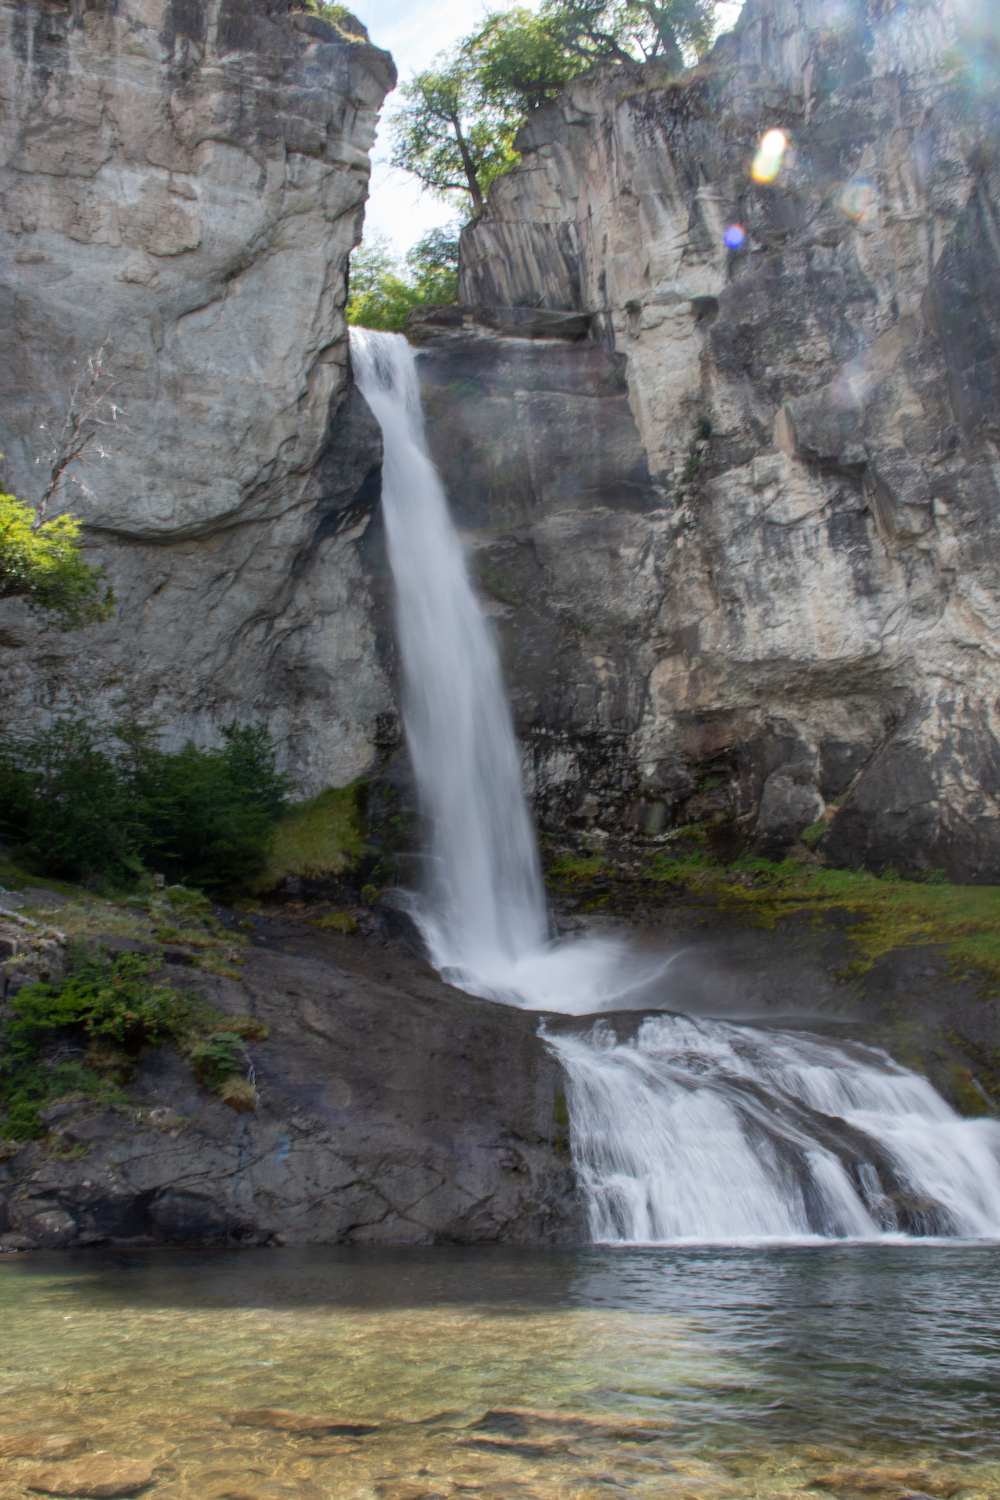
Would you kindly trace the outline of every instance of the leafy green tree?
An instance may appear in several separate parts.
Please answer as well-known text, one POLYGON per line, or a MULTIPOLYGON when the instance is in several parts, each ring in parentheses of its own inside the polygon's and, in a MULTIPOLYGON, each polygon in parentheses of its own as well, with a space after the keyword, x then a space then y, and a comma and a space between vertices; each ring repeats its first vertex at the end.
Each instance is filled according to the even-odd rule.
POLYGON ((456 294, 460 239, 460 225, 455 225, 433 229, 408 252, 405 259, 413 284, 424 296, 424 302, 442 305, 454 301, 456 294))
POLYGON ((100 873, 125 881, 141 871, 136 835, 130 816, 129 798, 106 727, 88 715, 67 714, 57 717, 49 727, 30 736, 0 744, 0 829, 16 843, 23 859, 45 873, 69 879, 100 873))
POLYGON ((506 119, 526 115, 546 101, 557 96, 575 74, 587 65, 569 46, 566 31, 561 19, 546 12, 537 15, 529 10, 519 9, 489 14, 484 26, 462 43, 462 50, 474 79, 479 97, 506 119))
POLYGON ((359 247, 351 260, 350 293, 346 313, 349 324, 386 331, 405 331, 408 313, 414 308, 423 305, 445 305, 455 302, 457 291, 458 229, 435 229, 409 251, 402 267, 394 261, 384 238, 376 235, 359 247))
POLYGON ((468 193, 474 215, 483 212, 486 191, 494 178, 515 165, 518 159, 512 145, 518 121, 497 110, 479 93, 475 65, 462 53, 441 69, 422 72, 402 89, 405 104, 392 120, 393 150, 392 165, 412 172, 437 195, 449 200, 456 194, 468 193))
POLYGON ((597 63, 620 64, 661 58, 670 68, 683 69, 685 57, 702 56, 714 33, 714 3, 704 0, 548 0, 537 14, 523 7, 490 13, 484 24, 436 68, 417 75, 403 90, 406 103, 393 120, 393 164, 415 173, 430 190, 445 198, 466 191, 474 214, 481 213, 491 180, 517 164, 513 142, 520 120, 544 102, 556 97, 573 77, 597 63))
POLYGON ((81 522, 68 514, 40 524, 37 512, 10 495, 0 493, 0 598, 25 598, 31 610, 52 616, 63 631, 106 620, 113 612, 115 601, 102 570, 88 565, 81 559, 81 522))
POLYGON ((28 736, 0 741, 0 829, 30 866, 45 874, 115 886, 132 883, 149 865, 183 877, 206 889, 235 888, 265 866, 290 785, 275 769, 275 748, 265 727, 232 724, 223 729, 224 746, 206 749, 188 742, 178 753, 159 750, 156 726, 144 723, 130 709, 110 723, 72 712, 56 718, 48 728, 28 736))

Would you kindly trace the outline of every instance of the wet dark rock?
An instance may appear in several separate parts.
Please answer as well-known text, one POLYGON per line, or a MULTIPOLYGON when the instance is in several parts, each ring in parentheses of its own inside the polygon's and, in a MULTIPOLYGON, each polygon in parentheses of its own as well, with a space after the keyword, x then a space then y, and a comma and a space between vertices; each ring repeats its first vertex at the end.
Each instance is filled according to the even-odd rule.
POLYGON ((228 1419, 233 1426, 304 1434, 362 1436, 379 1430, 378 1424, 344 1423, 336 1419, 301 1414, 290 1410, 277 1408, 263 1408, 233 1411, 228 1414, 228 1419))
POLYGON ((539 1017, 453 991, 398 939, 346 937, 263 922, 267 945, 251 951, 239 982, 172 966, 162 972, 175 984, 196 989, 226 1013, 252 1014, 270 1028, 268 1041, 249 1044, 261 1100, 253 1113, 237 1114, 195 1082, 186 1061, 169 1046, 144 1049, 129 1084, 130 1112, 100 1108, 85 1099, 56 1104, 45 1111, 48 1147, 28 1143, 10 1160, 0 1194, 9 1219, 6 1241, 19 1234, 36 1246, 130 1242, 208 1244, 383 1242, 561 1242, 583 1238, 583 1221, 556 1101, 564 1087, 560 1068, 537 1033, 539 1017))

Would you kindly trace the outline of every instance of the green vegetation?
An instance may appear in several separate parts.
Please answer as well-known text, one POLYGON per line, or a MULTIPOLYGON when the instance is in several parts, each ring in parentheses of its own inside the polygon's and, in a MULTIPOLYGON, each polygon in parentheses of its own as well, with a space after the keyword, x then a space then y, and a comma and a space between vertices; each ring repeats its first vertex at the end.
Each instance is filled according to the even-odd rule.
POLYGON ((273 889, 288 874, 311 880, 324 880, 338 876, 362 858, 366 851, 366 831, 362 808, 365 784, 359 781, 346 788, 327 790, 316 798, 290 808, 275 828, 273 841, 265 866, 247 882, 254 893, 261 893, 273 889))
POLYGON ((374 235, 362 244, 352 257, 350 272, 350 292, 346 313, 348 324, 386 331, 405 332, 408 313, 420 305, 450 305, 456 300, 459 232, 457 226, 450 229, 435 229, 409 251, 402 266, 394 260, 383 237, 374 235))
POLYGON ((141 1047, 171 1042, 187 1057, 198 1080, 224 1097, 227 1090, 235 1107, 245 1107, 248 1062, 245 1041, 265 1039, 268 1029, 251 1017, 224 1016, 197 996, 148 978, 160 963, 159 957, 125 953, 109 964, 87 958, 77 963, 61 982, 29 984, 10 1001, 0 1035, 3 1051, 0 1098, 5 1113, 0 1130, 8 1140, 34 1139, 45 1133, 38 1111, 58 1099, 97 1100, 122 1109, 128 1102, 123 1090, 141 1047))
POLYGON ((0 494, 0 598, 24 598, 32 611, 51 617, 63 631, 106 620, 112 613, 116 602, 102 570, 83 563, 81 556, 81 521, 68 514, 43 522, 34 510, 7 494, 0 494))
POLYGON ((516 607, 523 603, 521 594, 505 580, 494 562, 486 556, 480 562, 478 568, 479 579, 484 589, 498 602, 516 607))
POLYGON ((309 919, 310 925, 323 929, 335 931, 343 935, 356 933, 359 929, 359 923, 347 913, 332 913, 309 919))
POLYGON ((108 885, 133 884, 149 866, 209 890, 233 888, 266 867, 289 784, 275 769, 275 750, 265 726, 229 725, 223 729, 223 747, 204 749, 190 742, 172 754, 157 748, 157 726, 140 721, 126 706, 115 721, 103 721, 75 712, 57 717, 45 731, 0 740, 0 833, 12 843, 18 856, 35 872, 72 880, 87 879, 108 885))
POLYGON ((668 0, 661 5, 642 0, 546 0, 537 13, 520 7, 488 14, 485 23, 430 69, 418 74, 402 89, 406 105, 393 117, 393 164, 416 174, 430 190, 450 201, 458 198, 475 214, 481 213, 489 183, 518 162, 513 139, 524 116, 561 92, 572 77, 597 63, 623 64, 660 58, 668 71, 680 72, 686 60, 704 54, 714 31, 714 6, 707 0, 668 0))
POLYGON ((845 933, 857 952, 847 977, 863 975, 881 957, 896 949, 929 944, 943 945, 946 958, 957 970, 976 969, 990 985, 1000 983, 1000 887, 953 886, 939 870, 919 880, 903 879, 889 866, 878 876, 869 873, 820 868, 793 858, 778 862, 747 854, 728 862, 713 850, 707 826, 694 825, 674 831, 665 847, 622 863, 602 853, 582 856, 563 851, 548 863, 547 882, 554 893, 577 897, 583 910, 630 911, 639 901, 654 901, 671 889, 695 905, 702 902, 725 909, 738 919, 772 931, 783 918, 806 912, 819 923, 832 913, 847 913, 851 919, 845 933))
POLYGON ((347 7, 337 4, 328 3, 328 0, 295 0, 290 9, 315 15, 335 26, 345 40, 352 42, 365 42, 369 40, 367 29, 347 7))

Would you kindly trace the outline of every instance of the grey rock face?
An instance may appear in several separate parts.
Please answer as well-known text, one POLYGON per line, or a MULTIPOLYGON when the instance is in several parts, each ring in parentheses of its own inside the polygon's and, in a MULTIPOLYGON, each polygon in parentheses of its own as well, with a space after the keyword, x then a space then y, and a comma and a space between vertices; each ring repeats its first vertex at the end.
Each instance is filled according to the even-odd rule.
POLYGON ((253 952, 242 983, 170 969, 172 983, 193 986, 226 1012, 252 1013, 270 1027, 270 1039, 251 1048, 261 1097, 257 1112, 238 1114, 196 1084, 186 1063, 168 1048, 146 1049, 128 1091, 136 1109, 132 1116, 71 1101, 50 1106, 44 1117, 54 1155, 29 1144, 0 1171, 0 1229, 39 1248, 122 1240, 203 1243, 259 1243, 277 1236, 287 1243, 563 1242, 586 1237, 566 1146, 564 1083, 560 1066, 537 1034, 540 1016, 469 998, 441 983, 429 968, 396 943, 349 939, 345 964, 329 939, 288 930, 296 943, 253 952))
POLYGON ((106 454, 71 466, 51 509, 70 504, 86 521, 91 561, 104 563, 121 605, 116 621, 67 638, 42 630, 17 603, 0 610, 6 701, 28 721, 41 710, 75 698, 94 710, 128 686, 163 719, 175 745, 188 734, 210 741, 231 717, 268 719, 304 792, 348 780, 371 763, 377 717, 392 711, 391 693, 374 656, 369 584, 359 540, 378 494, 380 435, 367 407, 349 388, 344 315, 347 256, 359 238, 377 109, 396 76, 388 54, 316 17, 289 15, 286 0, 126 0, 67 5, 0 3, 0 87, 5 101, 0 174, 0 294, 6 340, 0 432, 9 490, 36 502, 45 486, 71 389, 87 358, 103 345, 120 415, 98 434, 106 454))
MULTIPOLYGON (((822 847, 835 862, 946 870, 955 880, 1000 881, 1000 676, 995 639, 1000 573, 994 538, 1000 501, 997 401, 1000 337, 1000 177, 984 143, 996 135, 997 20, 994 7, 846 3, 831 27, 825 9, 787 0, 749 0, 736 31, 684 82, 664 78, 654 66, 592 71, 531 117, 518 138, 522 166, 493 185, 486 216, 464 232, 460 295, 479 319, 499 304, 587 315, 610 363, 624 356, 630 406, 649 462, 647 498, 626 508, 567 470, 566 493, 503 545, 533 549, 544 575, 502 623, 523 739, 544 719, 552 747, 539 789, 543 806, 574 807, 583 822, 692 821, 706 812, 704 790, 776 852, 821 818, 832 826, 822 847), (532 673, 539 618, 554 603, 589 626, 560 657, 561 696, 532 673), (790 146, 774 182, 754 182, 749 169, 763 132, 784 130, 790 146), (741 249, 724 245, 727 225, 746 231, 741 249)), ((514 524, 493 480, 479 483, 481 526, 514 524)), ((532 469, 531 432, 504 452, 507 474, 532 469)), ((536 362, 595 356, 535 348, 536 362)))

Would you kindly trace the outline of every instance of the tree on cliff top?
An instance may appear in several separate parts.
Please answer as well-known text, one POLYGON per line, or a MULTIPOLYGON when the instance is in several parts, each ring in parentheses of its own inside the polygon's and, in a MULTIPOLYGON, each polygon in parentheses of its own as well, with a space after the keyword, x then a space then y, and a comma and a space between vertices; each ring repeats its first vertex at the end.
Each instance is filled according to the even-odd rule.
POLYGON ((512 141, 526 114, 560 93, 573 76, 600 62, 617 64, 661 58, 669 68, 682 69, 685 57, 700 56, 710 43, 714 28, 714 7, 710 0, 562 0, 548 0, 537 14, 523 8, 495 12, 436 68, 419 74, 402 89, 405 104, 392 120, 393 165, 412 172, 439 197, 467 194, 473 214, 481 213, 490 182, 518 162, 512 141))
POLYGON ((415 173, 429 189, 446 198, 456 193, 468 193, 474 214, 483 211, 485 193, 492 179, 518 161, 512 147, 516 124, 491 105, 477 88, 475 70, 461 56, 437 70, 425 70, 402 88, 405 105, 393 118, 393 165, 415 173))

